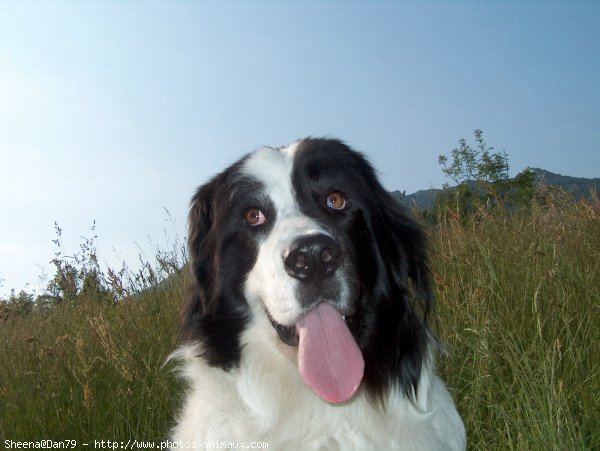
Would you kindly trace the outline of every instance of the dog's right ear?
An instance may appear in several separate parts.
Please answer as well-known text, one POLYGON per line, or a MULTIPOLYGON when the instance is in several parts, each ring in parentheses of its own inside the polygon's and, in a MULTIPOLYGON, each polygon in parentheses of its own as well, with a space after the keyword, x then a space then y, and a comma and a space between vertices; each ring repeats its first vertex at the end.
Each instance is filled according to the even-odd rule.
POLYGON ((212 254, 208 248, 208 237, 215 218, 214 205, 214 192, 216 181, 214 180, 209 183, 200 187, 192 198, 190 205, 190 210, 188 218, 188 246, 190 258, 190 266, 196 283, 206 280, 211 263, 209 259, 212 254))
POLYGON ((229 191, 222 189, 226 185, 227 175, 223 173, 198 189, 192 199, 189 214, 188 237, 189 263, 193 278, 189 293, 180 311, 180 325, 179 342, 191 344, 200 344, 198 356, 202 357, 211 365, 228 369, 239 364, 241 354, 240 335, 245 326, 249 312, 245 308, 241 299, 231 292, 227 295, 223 291, 222 274, 220 270, 218 246, 219 238, 221 231, 220 222, 228 213, 229 191))
POLYGON ((214 195, 216 180, 212 180, 198 189, 192 198, 188 218, 188 237, 189 263, 190 271, 193 276, 193 281, 186 299, 182 305, 179 314, 180 325, 179 340, 185 342, 193 342, 200 339, 202 319, 209 309, 209 303, 212 281, 212 257, 214 253, 211 247, 211 230, 215 219, 214 204, 214 195))

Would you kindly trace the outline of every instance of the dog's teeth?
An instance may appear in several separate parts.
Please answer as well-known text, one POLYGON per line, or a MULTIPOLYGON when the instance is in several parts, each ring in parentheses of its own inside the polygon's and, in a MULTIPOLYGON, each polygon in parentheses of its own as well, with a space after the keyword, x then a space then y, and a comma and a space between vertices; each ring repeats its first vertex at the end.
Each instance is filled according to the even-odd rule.
POLYGON ((342 316, 345 321, 346 317, 346 316, 344 315, 342 316))

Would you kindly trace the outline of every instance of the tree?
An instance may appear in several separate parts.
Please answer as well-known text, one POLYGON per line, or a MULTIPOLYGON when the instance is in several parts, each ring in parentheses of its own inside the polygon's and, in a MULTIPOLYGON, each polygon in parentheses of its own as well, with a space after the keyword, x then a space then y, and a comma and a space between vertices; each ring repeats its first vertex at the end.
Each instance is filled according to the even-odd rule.
MULTIPOLYGON (((99 264, 96 252, 95 241, 98 237, 94 234, 91 238, 85 238, 80 247, 80 251, 71 256, 63 255, 62 230, 55 222, 55 230, 57 238, 53 241, 57 247, 54 258, 51 262, 56 268, 55 275, 48 284, 45 296, 43 300, 46 303, 51 302, 55 304, 72 303, 83 300, 92 301, 113 302, 115 298, 109 288, 99 264)), ((91 230, 95 233, 95 220, 91 230)))
POLYGON ((463 218, 467 217, 479 208, 489 208, 504 207, 513 208, 529 204, 532 198, 534 189, 534 172, 527 168, 513 179, 509 178, 509 165, 507 152, 497 153, 485 143, 482 130, 476 129, 474 133, 476 146, 472 148, 464 137, 459 140, 459 146, 451 151, 452 162, 450 164, 447 156, 441 154, 437 160, 442 167, 443 173, 455 183, 456 187, 450 188, 448 183, 444 184, 444 190, 436 200, 434 210, 438 212, 448 209, 463 218))
POLYGON ((1 323, 14 316, 21 316, 26 315, 32 312, 35 306, 34 295, 26 292, 25 290, 21 290, 17 295, 13 289, 8 299, 0 299, 0 323, 1 323))

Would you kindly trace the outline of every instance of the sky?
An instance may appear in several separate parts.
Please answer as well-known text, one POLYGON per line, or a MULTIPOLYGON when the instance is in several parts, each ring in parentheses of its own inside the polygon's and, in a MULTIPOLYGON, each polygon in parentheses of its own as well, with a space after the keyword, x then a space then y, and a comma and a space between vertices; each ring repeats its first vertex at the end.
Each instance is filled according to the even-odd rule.
POLYGON ((462 136, 472 141, 474 129, 482 129, 487 144, 508 153, 512 176, 529 166, 578 177, 600 177, 600 2, 592 1, 310 1, 62 1, 0 1, 0 298, 15 290, 41 291, 53 273, 49 263, 56 253, 54 224, 61 226, 64 254, 76 253, 83 238, 95 235, 101 264, 117 267, 124 261, 134 269, 141 253, 150 259, 155 247, 167 248, 185 237, 188 204, 195 188, 246 153, 264 145, 280 146, 306 136, 339 137, 369 157, 388 190, 414 191, 441 186, 446 181, 437 160, 439 154, 449 154, 462 136))

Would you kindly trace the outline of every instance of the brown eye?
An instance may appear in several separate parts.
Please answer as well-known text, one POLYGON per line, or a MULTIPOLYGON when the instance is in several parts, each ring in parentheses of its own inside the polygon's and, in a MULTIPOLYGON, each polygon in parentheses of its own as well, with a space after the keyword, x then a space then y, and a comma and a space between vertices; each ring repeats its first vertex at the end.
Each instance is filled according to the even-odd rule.
POLYGON ((260 209, 254 207, 250 207, 245 211, 244 215, 244 219, 247 224, 251 226, 256 226, 264 224, 266 222, 266 218, 260 209))
POLYGON ((327 206, 332 209, 337 210, 343 210, 347 205, 347 201, 345 195, 337 191, 333 191, 327 195, 327 206))

